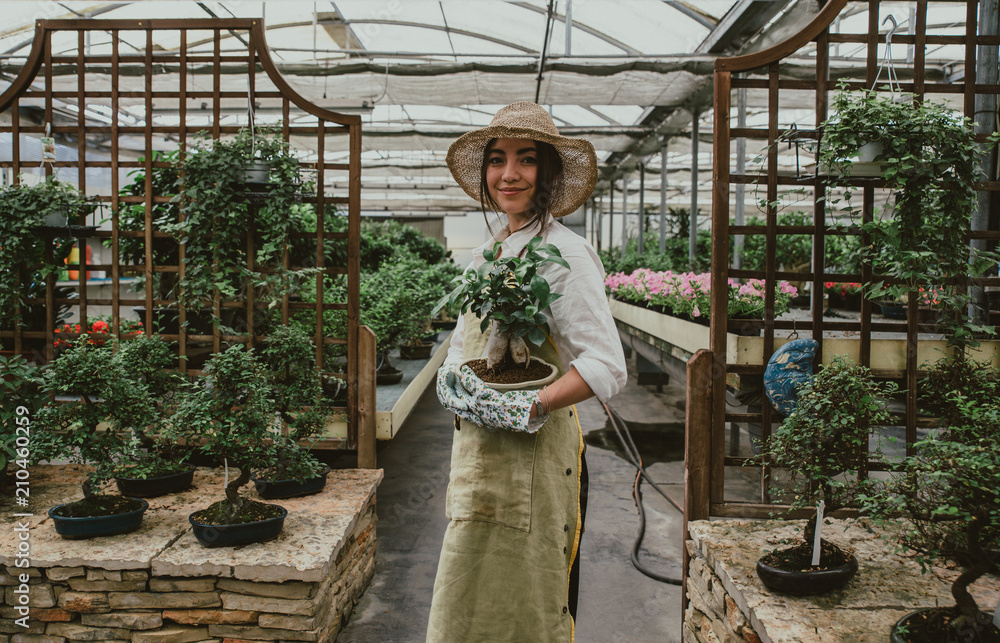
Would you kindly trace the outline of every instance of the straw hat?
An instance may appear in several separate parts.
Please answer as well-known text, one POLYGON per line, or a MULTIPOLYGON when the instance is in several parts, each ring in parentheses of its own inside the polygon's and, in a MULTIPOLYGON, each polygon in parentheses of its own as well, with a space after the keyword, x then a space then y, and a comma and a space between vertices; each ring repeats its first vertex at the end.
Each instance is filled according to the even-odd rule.
POLYGON ((515 102, 499 110, 488 127, 466 133, 452 143, 447 153, 447 164, 455 179, 467 194, 475 200, 480 201, 481 168, 486 147, 491 138, 522 138, 545 142, 553 145, 561 157, 563 170, 553 189, 549 212, 553 217, 560 217, 575 211, 589 198, 597 182, 597 162, 594 147, 589 141, 561 136, 548 113, 538 104, 527 102, 515 102))

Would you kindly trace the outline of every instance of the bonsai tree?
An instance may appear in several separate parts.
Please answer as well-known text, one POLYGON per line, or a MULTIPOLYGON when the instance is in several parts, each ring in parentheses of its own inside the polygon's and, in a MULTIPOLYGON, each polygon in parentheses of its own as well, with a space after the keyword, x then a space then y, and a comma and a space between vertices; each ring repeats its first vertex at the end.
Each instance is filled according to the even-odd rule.
POLYGON ((134 442, 133 432, 141 432, 157 421, 157 408, 146 384, 131 376, 121 358, 110 345, 100 346, 91 343, 82 335, 80 340, 48 365, 44 372, 43 391, 54 395, 73 396, 76 400, 64 403, 51 402, 39 412, 34 423, 33 457, 37 460, 52 460, 60 458, 94 467, 83 484, 84 501, 66 506, 67 515, 89 515, 89 511, 104 511, 122 502, 113 496, 98 495, 98 488, 117 474, 123 465, 134 460, 132 449, 134 442))
POLYGON ((281 514, 276 507, 252 501, 239 494, 239 490, 250 481, 251 471, 266 468, 270 463, 276 404, 270 396, 272 389, 266 370, 252 351, 238 344, 214 355, 206 364, 201 377, 184 390, 171 419, 171 437, 181 438, 205 455, 223 459, 227 468, 236 467, 239 472, 235 477, 229 476, 224 499, 195 514, 200 522, 211 524, 230 524, 252 522, 281 514))
MULTIPOLYGON (((991 134, 985 142, 978 141, 971 121, 945 105, 927 101, 896 100, 891 93, 844 91, 842 86, 833 103, 833 115, 821 126, 822 136, 818 157, 820 165, 833 168, 833 186, 844 187, 850 185, 858 146, 877 142, 880 150, 873 159, 882 162, 880 176, 892 198, 878 218, 860 224, 862 230, 871 234, 872 244, 863 251, 863 257, 872 262, 877 272, 903 280, 898 285, 875 281, 867 285, 867 296, 873 299, 880 294, 898 300, 916 296, 920 289, 939 290, 935 303, 950 343, 959 347, 975 345, 975 333, 993 334, 993 329, 977 324, 965 312, 974 302, 965 285, 957 285, 963 278, 977 277, 996 264, 1000 256, 995 250, 971 248, 965 237, 977 202, 976 184, 982 178, 979 163, 988 146, 1000 141, 1000 133, 991 134)), ((851 189, 847 187, 847 213, 861 223, 860 210, 850 204, 851 189)), ((828 203, 838 202, 829 194, 828 203)))
POLYGON ((489 370, 499 366, 511 367, 515 365, 529 366, 530 352, 526 340, 539 347, 544 341, 548 332, 547 317, 541 312, 562 295, 550 292, 549 282, 537 272, 544 264, 553 263, 569 269, 569 264, 562 258, 558 248, 550 244, 543 244, 540 237, 535 237, 526 244, 523 257, 498 257, 501 245, 498 241, 492 249, 484 252, 485 262, 476 270, 470 269, 453 281, 454 289, 436 304, 433 314, 445 307, 460 302, 462 314, 470 310, 480 318, 482 332, 493 325, 486 349, 486 365, 489 370))
MULTIPOLYGON (((888 399, 898 389, 894 383, 875 383, 868 369, 842 356, 835 356, 827 366, 797 390, 797 406, 762 447, 762 460, 789 472, 788 492, 791 496, 790 510, 813 509, 813 518, 807 520, 801 544, 786 550, 780 550, 769 555, 774 562, 788 561, 790 570, 809 567, 814 557, 816 503, 823 501, 827 514, 852 503, 870 483, 866 476, 869 457, 869 441, 876 426, 888 424, 893 419, 888 410, 888 399)), ((785 565, 771 564, 784 569, 785 565)))
POLYGON ((29 186, 24 183, 0 188, 0 318, 5 326, 12 326, 22 320, 28 306, 27 299, 43 289, 46 276, 57 273, 74 244, 74 239, 59 237, 53 241, 54 264, 45 264, 46 240, 39 235, 39 228, 54 223, 53 219, 61 220, 64 227, 68 216, 91 213, 95 207, 72 185, 52 179, 29 186))
POLYGON ((315 347, 308 333, 298 326, 280 326, 270 337, 260 352, 260 359, 268 376, 271 397, 276 411, 287 430, 287 434, 276 433, 269 464, 258 472, 260 476, 269 480, 306 479, 322 474, 324 466, 302 442, 312 439, 322 431, 329 410, 322 401, 322 385, 315 361, 315 347))
POLYGON ((883 525, 891 527, 889 534, 906 550, 914 552, 924 573, 935 563, 946 560, 956 561, 963 571, 952 583, 951 592, 956 605, 910 614, 905 624, 909 634, 922 634, 926 640, 955 641, 994 641, 1000 639, 1000 631, 991 622, 991 615, 981 611, 968 587, 983 575, 1000 573, 1000 467, 1000 450, 996 438, 1000 430, 1000 412, 993 399, 992 403, 976 405, 974 413, 962 413, 938 436, 932 436, 914 444, 914 454, 906 458, 885 486, 865 498, 865 511, 883 525), (899 515, 907 519, 900 524, 899 515))

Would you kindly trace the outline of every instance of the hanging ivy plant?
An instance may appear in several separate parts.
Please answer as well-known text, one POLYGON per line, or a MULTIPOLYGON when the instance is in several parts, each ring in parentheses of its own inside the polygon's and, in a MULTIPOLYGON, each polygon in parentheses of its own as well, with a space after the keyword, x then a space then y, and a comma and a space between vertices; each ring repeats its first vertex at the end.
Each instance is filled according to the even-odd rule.
POLYGON ((17 310, 18 303, 26 307, 28 293, 37 292, 47 276, 57 271, 73 246, 72 229, 66 225, 68 217, 92 213, 97 205, 79 192, 73 185, 53 179, 30 186, 23 183, 0 188, 0 316, 5 327, 20 320, 17 310), (45 265, 45 239, 38 233, 41 227, 53 224, 57 218, 65 228, 66 236, 57 237, 54 243, 54 263, 45 265))
MULTIPOLYGON (((976 183, 982 178, 979 163, 988 146, 997 144, 1000 134, 989 135, 984 143, 978 140, 971 121, 946 105, 927 101, 901 100, 888 93, 871 91, 849 92, 842 87, 833 102, 833 116, 823 123, 818 163, 831 171, 831 186, 845 189, 846 211, 860 221, 861 210, 851 202, 853 170, 859 146, 876 141, 881 149, 872 160, 880 165, 880 177, 890 195, 888 202, 871 222, 861 223, 861 229, 871 235, 872 243, 863 253, 876 269, 903 282, 890 284, 879 282, 868 284, 868 297, 882 296, 903 299, 924 290, 940 292, 936 304, 950 343, 961 346, 975 345, 973 333, 992 333, 994 329, 975 325, 965 313, 972 300, 962 279, 983 274, 1000 259, 999 252, 971 248, 966 238, 977 203, 976 183)), ((838 203, 828 194, 830 205, 838 203)))
POLYGON ((175 298, 187 306, 212 302, 216 290, 223 300, 243 299, 248 288, 256 288, 263 298, 273 298, 294 289, 294 276, 281 268, 282 253, 291 246, 292 233, 304 230, 302 208, 293 207, 300 199, 299 164, 278 131, 243 130, 230 140, 211 140, 205 133, 196 141, 190 153, 177 166, 179 172, 177 201, 183 220, 163 227, 186 245, 184 277, 179 280, 175 298), (252 161, 263 161, 270 167, 266 198, 257 198, 250 194, 243 171, 252 161), (248 269, 247 234, 253 234, 255 242, 254 270, 248 269), (271 267, 275 272, 261 271, 271 267))

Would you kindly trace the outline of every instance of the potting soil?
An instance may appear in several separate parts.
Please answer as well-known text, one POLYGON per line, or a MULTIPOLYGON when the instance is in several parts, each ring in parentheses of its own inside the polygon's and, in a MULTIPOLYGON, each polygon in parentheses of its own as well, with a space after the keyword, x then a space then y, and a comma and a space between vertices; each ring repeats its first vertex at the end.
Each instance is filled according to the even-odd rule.
POLYGON ((502 384, 515 384, 542 379, 551 374, 551 367, 545 363, 532 359, 526 369, 523 365, 503 363, 491 369, 487 367, 487 359, 479 359, 466 363, 480 379, 487 383, 502 384))

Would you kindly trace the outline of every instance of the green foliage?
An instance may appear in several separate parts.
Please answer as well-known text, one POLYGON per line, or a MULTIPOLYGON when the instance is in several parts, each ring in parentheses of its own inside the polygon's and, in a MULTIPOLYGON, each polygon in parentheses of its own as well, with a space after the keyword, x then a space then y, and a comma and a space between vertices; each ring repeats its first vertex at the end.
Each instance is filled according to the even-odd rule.
POLYGON ((453 281, 454 289, 437 303, 433 313, 449 305, 461 304, 461 312, 473 311, 481 320, 481 329, 484 333, 494 320, 497 324, 496 332, 524 338, 536 345, 542 344, 548 331, 547 317, 541 312, 563 294, 551 293, 548 281, 537 272, 545 263, 554 263, 569 270, 569 266, 555 245, 541 243, 541 237, 535 237, 525 245, 524 257, 498 257, 502 243, 497 242, 492 249, 484 252, 484 263, 477 269, 470 269, 453 281))
POLYGON ((701 271, 710 268, 711 246, 711 231, 700 229, 697 233, 697 250, 694 262, 689 260, 689 210, 685 208, 668 208, 668 210, 665 220, 667 227, 664 252, 659 251, 659 239, 658 216, 647 215, 647 221, 643 238, 644 253, 638 253, 638 239, 634 237, 628 239, 624 253, 620 246, 601 250, 599 254, 607 275, 620 272, 631 273, 638 268, 647 268, 657 271, 701 271))
MULTIPOLYGON (((994 328, 975 325, 965 312, 972 301, 966 286, 953 284, 956 279, 978 276, 996 265, 1000 254, 993 250, 971 249, 965 238, 977 201, 976 183, 981 179, 980 162, 987 146, 1000 142, 1000 133, 989 136, 985 144, 977 140, 971 121, 943 104, 894 100, 892 96, 872 91, 850 92, 842 90, 834 99, 833 116, 822 125, 822 139, 818 157, 820 165, 831 169, 834 179, 830 185, 846 188, 844 208, 871 235, 872 243, 861 255, 879 271, 902 280, 903 284, 868 283, 868 297, 885 296, 901 300, 923 288, 928 291, 942 289, 937 304, 949 343, 961 348, 978 345, 972 336, 976 333, 994 334, 994 328), (852 204, 851 174, 857 149, 861 144, 878 141, 884 147, 875 160, 884 162, 881 177, 892 196, 884 212, 864 223, 860 208, 852 204)), ((830 191, 827 196, 830 205, 837 205, 830 191)))
POLYGON ((28 297, 37 296, 44 290, 45 277, 58 271, 73 245, 74 239, 58 239, 54 241, 54 263, 44 264, 46 241, 39 236, 37 228, 44 225, 49 215, 65 217, 92 213, 96 206, 70 184, 52 179, 30 186, 22 184, 0 188, 0 321, 0 326, 11 327, 23 318, 28 297), (18 312, 19 303, 22 309, 18 312))
POLYGON ((941 419, 943 426, 950 426, 978 416, 995 406, 1000 398, 1000 373, 988 362, 979 362, 970 358, 948 356, 940 359, 929 368, 919 387, 921 405, 923 410, 941 419))
MULTIPOLYGON (((852 503, 867 486, 867 479, 857 474, 866 470, 869 457, 869 439, 876 426, 889 424, 892 418, 888 408, 888 400, 898 390, 894 382, 876 383, 868 369, 842 356, 835 356, 832 361, 797 391, 797 408, 782 423, 763 447, 761 455, 775 466, 789 470, 793 509, 813 506, 821 498, 829 512, 852 503)), ((810 543, 815 524, 810 521, 805 540, 810 543)))
MULTIPOLYGON (((152 462, 159 454, 147 451, 141 458, 137 452, 144 431, 156 425, 162 415, 156 394, 150 389, 149 382, 134 376, 128 366, 137 367, 142 353, 153 356, 157 354, 149 343, 160 341, 153 338, 139 340, 146 345, 136 350, 114 351, 112 345, 98 346, 86 341, 80 341, 65 351, 45 368, 43 390, 57 396, 72 396, 74 400, 66 403, 50 402, 38 413, 33 444, 33 457, 37 460, 51 460, 61 458, 95 467, 84 486, 84 496, 91 497, 94 488, 118 473, 121 468, 146 457, 152 462)), ((141 365, 141 370, 148 371, 163 367, 161 363, 141 365)))
POLYGON ((305 230, 305 219, 302 208, 293 207, 299 195, 299 163, 277 131, 254 135, 243 129, 234 139, 212 141, 204 135, 196 141, 191 152, 176 168, 185 174, 178 182, 180 193, 175 197, 184 220, 164 225, 163 229, 186 245, 185 273, 179 284, 178 300, 186 305, 210 302, 216 290, 225 301, 243 298, 247 287, 262 289, 261 296, 271 298, 295 289, 296 279, 304 276, 304 270, 296 276, 281 268, 282 253, 291 248, 291 233, 305 230), (243 170, 253 160, 266 161, 270 166, 270 191, 257 208, 248 205, 243 170), (249 270, 245 230, 254 235, 254 270, 249 270), (264 267, 274 268, 274 273, 261 272, 264 267))
POLYGON ((266 369, 253 352, 240 345, 234 345, 227 350, 216 354, 206 363, 202 377, 192 383, 184 390, 171 421, 170 437, 184 439, 188 444, 196 445, 202 454, 223 459, 230 465, 238 468, 241 473, 226 486, 226 501, 233 510, 238 510, 247 500, 239 495, 239 489, 249 482, 251 471, 267 467, 271 457, 271 441, 275 434, 275 404, 270 397, 272 386, 266 369))
MULTIPOLYGON (((778 269, 791 270, 808 270, 812 256, 812 235, 804 234, 779 234, 776 238, 775 263, 778 269)), ((756 235, 745 235, 741 257, 743 270, 765 270, 766 236, 756 235)), ((800 211, 777 214, 777 224, 781 226, 802 225, 812 225, 812 216, 800 211)), ((761 226, 766 225, 766 221, 759 217, 751 217, 746 221, 746 225, 761 226)), ((731 255, 733 243, 729 246, 731 255)))
POLYGON ((20 417, 28 417, 28 427, 21 434, 30 437, 32 420, 47 401, 47 397, 41 389, 41 369, 19 356, 0 356, 0 399, 4 400, 0 407, 0 480, 8 462, 13 461, 17 454, 16 444, 19 426, 23 426, 25 421, 17 422, 20 417), (26 413, 18 412, 21 406, 26 413))

